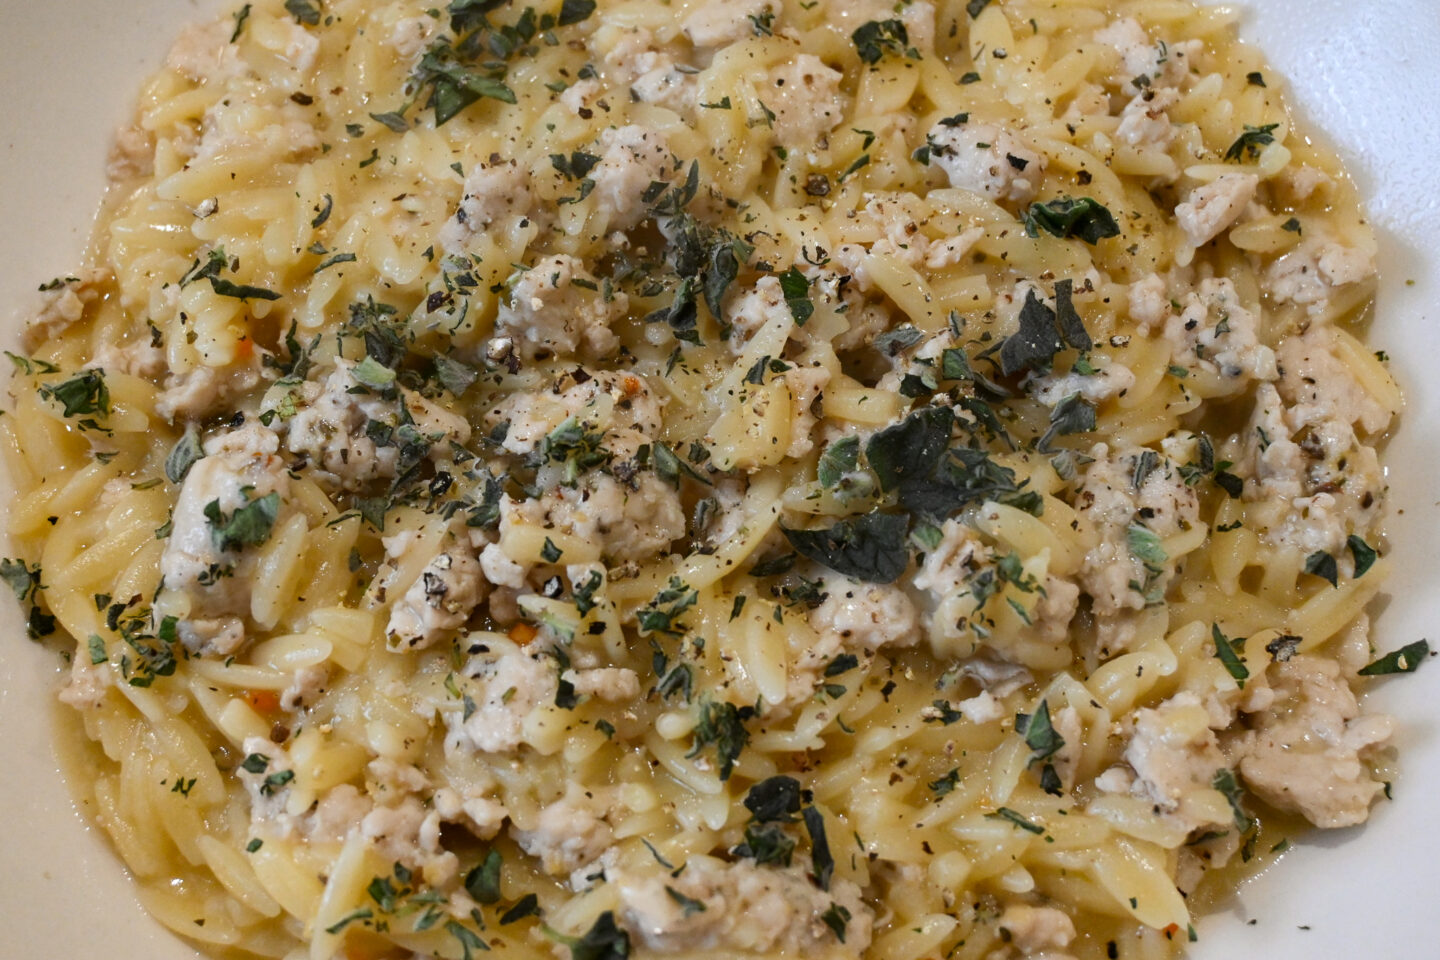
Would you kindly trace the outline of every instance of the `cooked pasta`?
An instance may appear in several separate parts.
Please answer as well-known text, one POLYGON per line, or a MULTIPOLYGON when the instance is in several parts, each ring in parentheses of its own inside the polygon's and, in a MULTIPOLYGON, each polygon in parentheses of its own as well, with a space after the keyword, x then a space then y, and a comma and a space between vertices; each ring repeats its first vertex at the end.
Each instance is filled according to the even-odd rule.
POLYGON ((1154 960, 1183 954, 1206 903, 1276 852, 1301 819, 1323 828, 1360 824, 1388 780, 1390 718, 1361 712, 1363 677, 1416 669, 1424 643, 1377 658, 1366 612, 1388 573, 1381 535, 1386 486, 1376 451, 1403 402, 1384 360, 1362 342, 1375 284, 1375 241, 1349 178, 1286 109, 1282 83, 1236 35, 1233 12, 1180 0, 545 0, 534 7, 498 0, 255 0, 182 34, 115 141, 109 191, 87 269, 53 282, 17 365, 0 437, 17 490, 8 525, 20 556, 2 563, 37 637, 54 636, 72 665, 61 695, 92 745, 78 782, 156 919, 215 955, 303 958, 731 956, 1154 960))

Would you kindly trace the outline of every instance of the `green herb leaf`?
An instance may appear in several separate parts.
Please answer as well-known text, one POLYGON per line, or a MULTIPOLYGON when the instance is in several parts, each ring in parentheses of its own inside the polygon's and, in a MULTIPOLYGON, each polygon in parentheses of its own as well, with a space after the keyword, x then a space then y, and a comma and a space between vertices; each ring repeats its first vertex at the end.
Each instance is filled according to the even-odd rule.
POLYGON ((1227 162, 1236 162, 1248 158, 1257 159, 1261 147, 1274 142, 1273 132, 1280 125, 1276 123, 1257 127, 1246 124, 1243 132, 1226 151, 1224 158, 1227 162))
POLYGON ((879 481, 882 491, 889 492, 903 483, 921 480, 928 476, 939 461, 950 441, 955 416, 950 408, 931 406, 913 413, 900 422, 885 428, 871 437, 866 446, 866 459, 879 481))
POLYGON ((557 21, 559 26, 569 26, 586 20, 595 12, 597 5, 595 0, 563 0, 557 21))
POLYGON ((110 396, 102 369, 88 369, 71 378, 56 384, 43 384, 38 391, 42 398, 59 402, 63 407, 64 417, 100 415, 108 416, 111 411, 110 396))
POLYGON ((909 47, 908 33, 903 22, 897 18, 881 21, 869 21, 857 28, 852 34, 852 40, 862 61, 872 65, 877 63, 888 51, 903 56, 909 47))
POLYGON ((859 438, 855 436, 846 436, 830 444, 820 458, 817 465, 817 479, 823 488, 832 489, 838 485, 843 476, 858 469, 859 438))
POLYGON ((499 920, 501 926, 509 925, 527 917, 540 915, 541 911, 538 902, 538 896, 533 892, 527 894, 513 906, 503 913, 499 920))
POLYGON ((851 912, 842 905, 832 902, 827 910, 821 915, 821 919, 843 945, 846 941, 846 930, 851 917, 851 912))
POLYGON ((665 889, 668 896, 682 908, 682 917, 688 917, 699 912, 704 912, 707 908, 704 902, 687 896, 667 884, 665 889))
POLYGON ((1033 715, 1016 715, 1016 730, 1023 734, 1026 744, 1032 751, 1028 763, 1032 764, 1052 758, 1065 744, 1065 739, 1053 728, 1048 701, 1043 699, 1033 715))
POLYGON ((793 814, 799 812, 801 804, 801 789, 799 781, 792 777, 784 775, 777 775, 755 784, 749 790, 743 802, 755 821, 761 823, 786 823, 795 821, 793 814))
POLYGON ((788 307, 797 325, 802 327, 813 314, 814 306, 808 297, 810 282, 796 267, 792 266, 778 277, 788 307))
POLYGON ((1027 236, 1038 237, 1041 230, 1063 239, 1078 238, 1088 244, 1093 245, 1104 239, 1120 235, 1120 228, 1110 211, 1091 197, 1077 198, 1064 197, 1049 201, 1033 203, 1022 216, 1027 236))
POLYGON ((254 299, 273 301, 281 299, 280 293, 261 287, 234 283, 228 280, 210 275, 209 280, 216 295, 239 299, 243 301, 254 299))
POLYGON ((1347 545, 1352 553, 1354 561, 1354 578, 1359 579, 1372 567, 1378 556, 1377 552, 1367 544, 1365 540, 1357 535, 1352 534, 1347 539, 1347 545))
POLYGON ((1304 572, 1326 579, 1333 587, 1338 587, 1338 565, 1334 556, 1324 551, 1316 551, 1307 557, 1304 566, 1304 572))
POLYGON ((315 27, 320 21, 320 5, 312 0, 285 0, 284 7, 299 23, 315 27))
POLYGON ((950 794, 958 786, 959 776, 958 767, 952 769, 942 777, 928 783, 928 788, 935 793, 937 798, 950 794))
POLYGON ((744 724, 744 719, 754 712, 752 708, 738 708, 733 704, 722 701, 707 700, 701 706, 698 721, 693 731, 692 747, 687 757, 697 756, 706 746, 713 745, 719 762, 719 780, 724 781, 729 779, 737 759, 749 741, 749 733, 744 724))
POLYGON ((1422 639, 1384 656, 1358 671, 1361 676, 1377 676, 1415 672, 1431 651, 1427 640, 1422 639))
POLYGON ((1043 827, 1027 819, 1022 815, 1010 808, 1002 806, 993 813, 985 815, 986 819, 1003 820, 1022 830, 1039 836, 1045 832, 1043 827))
POLYGON ((1051 411, 1049 428, 1036 444, 1037 452, 1046 453, 1052 452, 1051 442, 1055 436, 1093 431, 1097 428, 1096 407, 1084 399, 1078 391, 1061 399, 1051 411))
POLYGON ((265 543, 269 539, 281 505, 281 500, 277 492, 271 492, 238 508, 228 517, 221 511, 218 499, 210 501, 204 508, 204 514, 211 526, 211 537, 217 549, 223 551, 240 549, 265 543))
POLYGON ((799 530, 782 527, 782 531, 794 548, 804 556, 844 575, 866 582, 893 583, 904 573, 909 561, 909 550, 907 538, 909 518, 894 514, 873 513, 839 521, 827 529, 813 530, 799 530))
POLYGON ((173 484, 180 484, 184 479, 195 462, 203 456, 198 429, 194 423, 187 425, 185 432, 167 456, 164 469, 167 479, 173 484))
POLYGON ((824 817, 816 807, 810 806, 803 809, 802 818, 811 840, 811 857, 815 880, 822 890, 829 890, 835 864, 827 841, 824 817))
POLYGON ((1218 769, 1212 779, 1212 787, 1224 795, 1232 809, 1236 829, 1242 834, 1248 833, 1257 826, 1256 822, 1243 807, 1243 791, 1233 771, 1227 768, 1218 769))
POLYGON ((481 863, 469 871, 464 878, 464 885, 467 892, 476 902, 487 905, 497 903, 501 898, 500 881, 503 858, 499 851, 491 849, 481 863))
POLYGON ((1216 650, 1215 654, 1230 675, 1237 681, 1237 685, 1243 689, 1246 680, 1250 675, 1248 668, 1238 655, 1243 649, 1245 638, 1241 637, 1228 640, 1216 623, 1212 623, 1212 637, 1216 650))
POLYGON ((758 824, 754 823, 747 825, 743 842, 732 851, 736 856, 752 858, 759 865, 773 864, 784 867, 791 866, 796 842, 778 823, 758 824))

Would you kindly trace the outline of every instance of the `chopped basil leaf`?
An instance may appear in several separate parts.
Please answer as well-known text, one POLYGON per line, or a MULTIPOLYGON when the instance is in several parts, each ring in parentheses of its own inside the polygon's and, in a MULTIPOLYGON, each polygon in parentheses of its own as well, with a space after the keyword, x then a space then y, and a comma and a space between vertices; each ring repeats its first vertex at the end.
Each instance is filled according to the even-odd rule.
POLYGON ((754 859, 758 865, 774 864, 785 867, 791 866, 796 841, 778 823, 760 824, 750 823, 746 828, 743 843, 733 849, 732 853, 738 856, 754 859))
POLYGON ((252 7, 252 3, 246 3, 234 14, 235 26, 228 43, 233 44, 237 42, 251 13, 252 7))
POLYGON ((38 391, 42 398, 61 403, 64 417, 96 415, 107 416, 111 411, 110 395, 102 369, 88 369, 67 380, 56 384, 43 384, 38 391))

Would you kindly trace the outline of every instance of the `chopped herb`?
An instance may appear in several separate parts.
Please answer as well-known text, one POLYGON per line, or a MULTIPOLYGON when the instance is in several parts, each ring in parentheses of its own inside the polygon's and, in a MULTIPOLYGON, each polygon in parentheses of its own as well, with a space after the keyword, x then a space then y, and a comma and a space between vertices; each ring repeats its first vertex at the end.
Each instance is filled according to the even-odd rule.
POLYGON ((687 896, 667 884, 665 890, 669 897, 682 908, 682 917, 687 917, 699 912, 704 912, 707 908, 704 902, 687 896))
POLYGON ((1041 453, 1052 453, 1051 442, 1055 436, 1094 431, 1097 423, 1095 406, 1083 398, 1080 393, 1076 392, 1068 395, 1060 400, 1051 411, 1049 427, 1037 443, 1036 448, 1041 453))
POLYGON ((568 26, 582 22, 592 16, 597 6, 595 0, 563 0, 557 22, 559 26, 568 26))
POLYGON ((1258 157, 1261 147, 1274 142, 1273 131, 1279 127, 1278 122, 1257 127, 1246 124, 1243 132, 1226 151, 1224 158, 1227 162, 1235 162, 1248 158, 1253 160, 1258 157))
POLYGON ((724 781, 729 779, 737 759, 749 741, 749 733, 744 724, 744 720, 753 713, 753 708, 738 708, 733 704, 722 701, 707 700, 701 705, 699 718, 693 731, 693 744, 687 757, 697 756, 706 746, 713 745, 720 765, 719 780, 724 781))
POLYGON ((537 895, 533 892, 527 894, 500 917, 499 922, 502 926, 509 925, 527 917, 541 915, 537 895))
POLYGON ((802 813, 803 821, 811 840, 811 856, 815 879, 822 890, 829 890, 834 868, 834 861, 827 841, 824 818, 818 809, 813 806, 807 806, 802 813))
POLYGON ((557 563, 561 558, 563 554, 562 550, 556 546, 550 538, 546 536, 541 551, 541 556, 544 561, 548 563, 557 563))
POLYGON ((1291 635, 1280 635, 1266 644, 1265 648, 1274 662, 1286 662, 1293 657, 1302 641, 1302 637, 1291 635))
POLYGON ((24 559, 0 558, 0 577, 14 592, 18 601, 22 603, 35 598, 39 590, 43 589, 41 582, 41 567, 37 563, 32 569, 24 559))
POLYGON ((892 583, 900 577, 908 565, 909 555, 907 539, 908 519, 901 515, 872 513, 837 522, 829 528, 817 530, 800 530, 782 527, 782 531, 792 546, 804 556, 844 575, 867 582, 892 583))
POLYGON ((921 480, 929 474, 949 444, 954 421, 953 411, 947 407, 927 407, 909 415, 904 420, 883 429, 870 438, 866 446, 866 459, 879 481, 882 491, 888 492, 905 483, 921 480))
POLYGON ((333 255, 323 261, 315 267, 313 273, 317 274, 332 266, 342 263, 349 262, 354 262, 358 259, 356 254, 348 252, 341 252, 333 255))
POLYGON ((1027 236, 1038 237, 1041 229, 1061 239, 1078 238, 1091 246, 1103 239, 1119 236, 1121 232, 1118 224, 1108 209, 1091 198, 1077 198, 1063 197, 1050 201, 1033 203, 1022 216, 1027 236))
POLYGON ((252 3, 246 3, 234 14, 235 26, 228 43, 233 44, 237 42, 251 13, 252 7, 252 3))
POLYGON ((403 134, 409 130, 409 123, 400 112, 371 113, 369 117, 394 132, 403 134))
POLYGON ((628 934, 616 926, 613 911, 605 911, 599 915, 589 931, 579 938, 570 937, 547 930, 549 934, 571 949, 571 960, 625 960, 630 954, 630 943, 628 934))
POLYGON ((278 493, 272 492, 239 507, 227 518, 220 508, 218 499, 210 501, 204 508, 204 514, 211 526, 211 537, 217 550, 226 551, 262 544, 268 540, 279 513, 281 501, 278 493))
POLYGON ((760 824, 750 823, 746 828, 743 843, 731 851, 737 856, 754 859, 758 865, 774 864, 787 867, 791 864, 796 842, 778 823, 760 824))
POLYGON ((252 838, 246 845, 245 849, 247 853, 253 853, 259 850, 263 845, 263 840, 259 838, 252 838))
POLYGON ((983 10, 988 6, 991 0, 968 0, 966 7, 967 13, 973 18, 978 17, 983 10))
POLYGON ((1049 370, 1055 354, 1063 348, 1064 342, 1056 325, 1056 313, 1042 302, 1033 288, 1027 291, 1027 295, 1018 317, 1018 330, 1002 342, 999 352, 1001 373, 1007 377, 1027 369, 1042 373, 1049 370))
POLYGON ((281 299, 281 294, 263 287, 241 284, 237 284, 216 276, 209 276, 209 280, 216 295, 243 300, 255 299, 273 301, 281 299))
POLYGON ((787 305, 797 325, 802 327, 813 314, 814 306, 808 297, 810 281, 793 266, 778 277, 787 305))
POLYGON ((1256 71, 1247 73, 1246 79, 1248 83, 1254 86, 1265 87, 1267 86, 1262 72, 1256 71))
POLYGON ((446 921, 444 929, 460 943, 462 950, 462 960, 473 960, 473 950, 489 951, 490 947, 478 934, 454 920, 446 921))
POLYGON ((616 729, 609 721, 602 718, 594 722, 595 729, 600 732, 608 739, 613 739, 616 729))
POLYGON ((1304 566, 1304 572, 1320 577, 1328 582, 1334 587, 1338 586, 1338 565, 1334 556, 1324 551, 1316 551, 1307 557, 1304 566))
POLYGON ((1246 834, 1256 827, 1256 822, 1243 807, 1243 791, 1233 771, 1227 768, 1218 769, 1212 779, 1212 787, 1224 795, 1232 810, 1236 829, 1242 834, 1246 834))
POLYGON ((96 415, 108 416, 111 411, 110 395, 102 369, 88 369, 69 379, 57 384, 43 384, 38 391, 42 398, 60 403, 65 417, 96 415))
POLYGON ((1002 806, 993 813, 985 815, 986 819, 1003 820, 1008 822, 1020 829, 1033 834, 1040 835, 1045 832, 1043 827, 1030 821, 1017 812, 1010 808, 1002 806))
POLYGON ((784 823, 793 822, 795 813, 799 812, 801 804, 801 789, 799 781, 792 777, 784 775, 777 775, 755 784, 749 790, 743 802, 755 821, 761 823, 779 822, 784 823))
POLYGON ((1065 746, 1065 740, 1053 727, 1047 700, 1043 699, 1033 715, 1018 714, 1016 720, 1016 731, 1023 735, 1026 744, 1032 751, 1028 763, 1032 764, 1049 759, 1065 746))
POLYGON ((1295 217, 1291 217, 1284 222, 1281 226, 1282 230, 1299 234, 1303 233, 1302 226, 1299 220, 1295 217))
POLYGON ((846 941, 846 930, 851 917, 851 912, 842 905, 832 902, 827 910, 821 915, 821 919, 832 931, 843 945, 846 941))
POLYGON ((1227 671, 1236 680, 1238 687, 1243 688, 1250 674, 1248 668, 1239 656, 1243 650, 1246 638, 1242 637, 1228 639, 1216 623, 1212 623, 1212 637, 1216 650, 1215 654, 1227 671))
POLYGON ((312 228, 318 229, 329 219, 333 210, 333 197, 328 193, 324 195, 322 206, 317 215, 311 222, 312 228))
POLYGON ((1347 539, 1347 545, 1352 553, 1354 560, 1354 578, 1358 579, 1362 576, 1372 567, 1378 556, 1377 552, 1367 544, 1365 540, 1357 535, 1352 534, 1347 539))
POLYGON ((173 484, 180 484, 184 479, 195 462, 203 456, 198 430, 194 423, 190 423, 182 436, 167 456, 164 469, 167 479, 173 484))
POLYGON ((325 933, 333 935, 338 934, 352 923, 373 918, 374 914, 373 910, 367 906, 353 911, 344 916, 334 924, 325 928, 325 933))
POLYGON ((852 40, 861 61, 874 66, 888 52, 903 56, 910 56, 914 48, 910 47, 907 29, 900 19, 888 19, 883 21, 869 21, 857 28, 852 34, 852 40))
POLYGON ((843 171, 836 178, 836 183, 843 183, 848 177, 869 164, 871 160, 869 153, 863 153, 858 157, 843 171))
POLYGON ((945 796, 952 792, 958 785, 959 779, 958 767, 952 769, 942 777, 928 783, 928 788, 935 793, 937 798, 945 796))
POLYGON ((489 905, 498 902, 501 898, 500 881, 503 858, 499 851, 491 849, 481 863, 469 871, 464 878, 464 885, 467 892, 476 902, 489 905))
POLYGON ((1377 676, 1415 672, 1421 663, 1430 654, 1430 647, 1427 640, 1422 639, 1384 656, 1358 671, 1361 676, 1377 676))
POLYGON ((318 25, 320 21, 320 11, 319 4, 310 0, 285 0, 284 7, 298 22, 305 25, 314 26, 318 25))
POLYGON ((91 664, 98 664, 107 662, 108 658, 104 639, 98 635, 94 634, 89 636, 87 647, 91 664))
POLYGON ((1130 524, 1127 533, 1127 544, 1131 555, 1137 559, 1152 573, 1159 573, 1169 558, 1158 535, 1141 524, 1130 524))
POLYGON ((830 444, 820 458, 817 465, 817 479, 823 488, 828 489, 836 487, 845 475, 856 470, 858 464, 859 446, 859 437, 851 435, 840 439, 830 444))
POLYGON ((637 612, 637 621, 641 635, 656 633, 679 636, 687 629, 678 618, 698 602, 698 591, 676 576, 672 576, 667 585, 637 612))

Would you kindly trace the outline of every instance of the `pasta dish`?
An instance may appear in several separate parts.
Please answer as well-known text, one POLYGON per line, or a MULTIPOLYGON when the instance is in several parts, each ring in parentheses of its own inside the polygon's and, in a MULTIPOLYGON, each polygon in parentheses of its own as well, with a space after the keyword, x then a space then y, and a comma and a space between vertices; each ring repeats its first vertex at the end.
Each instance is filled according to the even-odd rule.
POLYGON ((1234 12, 1180 0, 481 0, 253 0, 183 31, 114 141, 106 199, 86 268, 45 284, 46 304, 25 333, 0 430, 15 494, 1 569, 37 637, 68 658, 61 699, 85 736, 76 784, 158 920, 213 956, 324 960, 800 956, 896 960, 1157 960, 1184 954, 1207 905, 1282 851, 1298 828, 1362 824, 1393 778, 1392 719, 1361 709, 1367 677, 1415 671, 1430 648, 1371 642, 1367 608, 1385 582, 1385 476, 1377 453, 1403 403, 1384 356, 1363 342, 1375 285, 1376 241, 1346 172, 1287 110, 1282 81, 1235 33, 1234 12))

